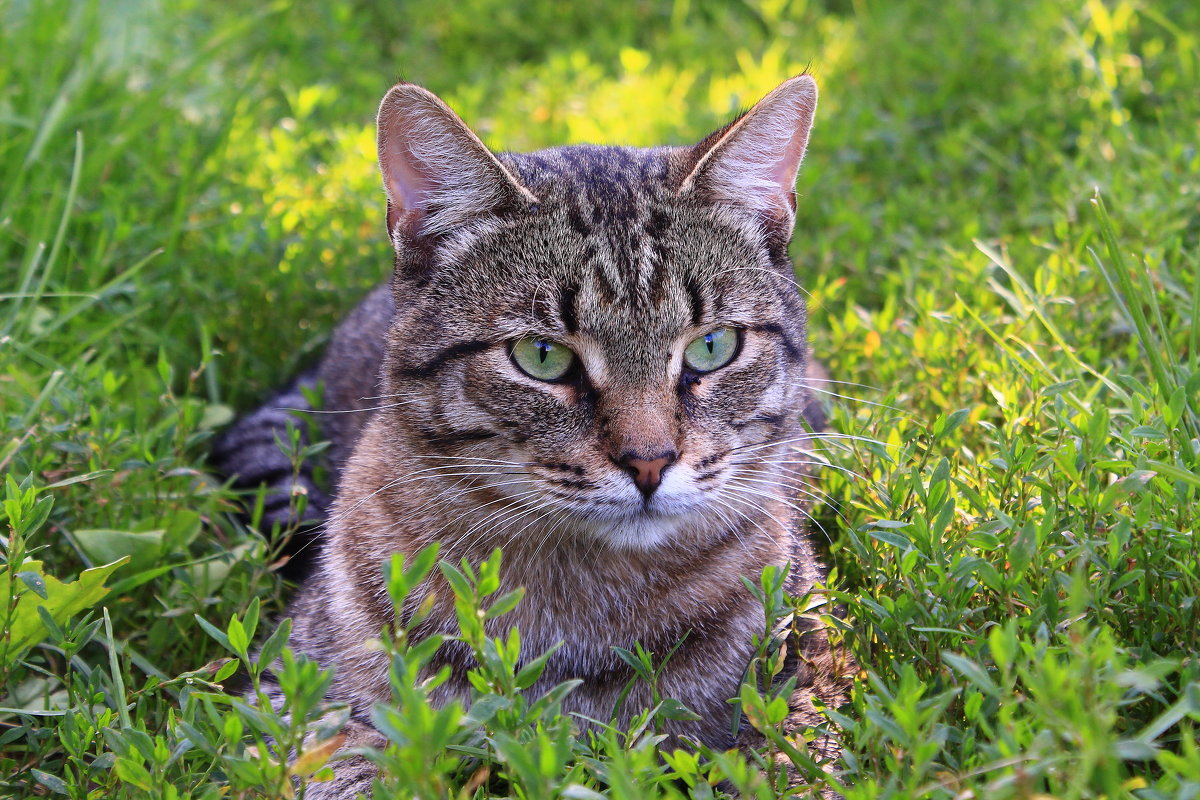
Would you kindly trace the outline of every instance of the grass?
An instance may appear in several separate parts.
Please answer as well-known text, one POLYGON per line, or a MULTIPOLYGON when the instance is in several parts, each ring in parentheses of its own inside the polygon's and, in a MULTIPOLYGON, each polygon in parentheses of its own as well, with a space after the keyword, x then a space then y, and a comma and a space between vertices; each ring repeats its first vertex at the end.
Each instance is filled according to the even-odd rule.
MULTIPOLYGON (((238 666, 257 675, 249 641, 265 641, 285 597, 263 538, 228 515, 235 499, 204 467, 211 433, 315 356, 340 315, 389 268, 370 116, 384 89, 401 74, 440 93, 495 146, 517 150, 583 140, 643 144, 694 141, 788 75, 809 67, 822 85, 821 111, 804 171, 793 256, 813 306, 813 347, 845 386, 830 400, 836 429, 862 438, 834 451, 819 516, 834 568, 828 589, 847 610, 841 634, 863 666, 850 706, 827 713, 844 731, 846 754, 835 767, 846 798, 1200 797, 1200 248, 1200 10, 1191 2, 1030 0, 997 4, 687 0, 598 6, 472 0, 447 6, 405 3, 9 2, 0 5, 0 469, 5 475, 0 572, 0 795, 93 797, 290 796, 290 774, 319 774, 329 748, 302 746, 305 725, 322 726, 321 677, 310 664, 289 665, 293 705, 288 720, 245 705, 220 691, 238 666), (297 758, 269 757, 267 738, 302 745, 297 758)), ((780 793, 734 754, 653 754, 654 731, 669 703, 632 730, 579 739, 553 706, 521 699, 514 642, 491 642, 463 628, 482 660, 479 713, 431 712, 405 678, 429 654, 398 631, 383 645, 395 653, 396 709, 375 719, 388 736, 386 795, 625 797, 780 793)), ((455 584, 464 610, 491 603, 484 567, 455 584)), ((742 695, 747 718, 770 732, 776 707, 755 692, 742 695)), ((769 617, 795 610, 768 590, 769 617)))

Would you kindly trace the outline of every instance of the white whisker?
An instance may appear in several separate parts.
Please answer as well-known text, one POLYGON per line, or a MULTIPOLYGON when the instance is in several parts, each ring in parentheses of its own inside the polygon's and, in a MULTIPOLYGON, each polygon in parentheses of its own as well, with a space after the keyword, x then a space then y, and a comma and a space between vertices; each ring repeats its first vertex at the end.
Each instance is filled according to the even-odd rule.
POLYGON ((894 406, 838 393, 829 390, 818 388, 810 383, 805 384, 810 391, 848 401, 899 412, 904 414, 905 410, 894 406))
POLYGON ((735 481, 730 481, 722 487, 722 491, 730 491, 752 497, 778 501, 788 506, 806 518, 816 526, 827 539, 832 542, 832 538, 816 518, 804 509, 777 496, 760 490, 754 487, 743 485, 735 481))
POLYGON ((358 413, 390 409, 421 401, 419 399, 415 399, 400 402, 358 409, 346 409, 336 410, 314 409, 291 407, 273 406, 274 410, 303 413, 308 414, 325 414, 329 415, 358 413))
MULTIPOLYGON (((802 487, 761 478, 752 477, 742 474, 732 478, 730 483, 735 485, 741 482, 749 482, 774 487, 782 487, 797 492, 818 503, 826 503, 826 496, 811 490, 817 488, 807 484, 802 487)), ((807 510, 793 504, 784 498, 777 498, 800 513, 808 514, 807 510)), ((835 514, 848 526, 850 521, 836 509, 833 509, 835 514)))
POLYGON ((729 462, 729 466, 748 466, 756 464, 781 465, 791 465, 812 466, 837 470, 842 472, 860 481, 868 482, 864 476, 844 466, 825 460, 781 460, 765 457, 758 460, 737 460, 729 462))

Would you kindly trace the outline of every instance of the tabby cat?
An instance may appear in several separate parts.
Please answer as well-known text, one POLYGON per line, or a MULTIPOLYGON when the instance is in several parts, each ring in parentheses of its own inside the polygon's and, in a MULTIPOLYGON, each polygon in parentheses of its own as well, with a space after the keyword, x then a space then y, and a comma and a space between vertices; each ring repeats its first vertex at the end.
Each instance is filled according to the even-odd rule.
MULTIPOLYGON (((721 749, 731 745, 731 707, 763 613, 740 579, 790 562, 789 590, 802 595, 823 573, 804 526, 806 450, 820 424, 806 334, 806 312, 787 253, 796 207, 794 187, 818 97, 811 76, 788 80, 735 121, 691 147, 563 147, 524 154, 492 153, 440 98, 413 84, 398 84, 383 98, 378 117, 378 154, 387 196, 387 226, 396 254, 394 275, 340 325, 316 376, 325 388, 325 410, 362 412, 323 415, 339 485, 324 524, 317 565, 292 604, 293 646, 336 671, 332 696, 353 706, 348 744, 381 744, 367 717, 372 704, 389 699, 386 657, 363 645, 393 621, 380 563, 439 541, 443 558, 480 560, 498 545, 504 550, 502 591, 523 585, 526 599, 494 627, 519 626, 525 652, 534 655, 562 642, 531 695, 572 677, 584 681, 565 701, 563 710, 605 720, 632 673, 612 649, 640 644, 660 656, 682 641, 665 668, 660 690, 681 700, 702 718, 670 729, 721 749)), ((234 427, 217 448, 218 464, 246 485, 275 481, 282 491, 270 511, 283 520, 292 477, 273 440, 289 417, 276 407, 304 404, 295 389, 234 427)), ((835 704, 843 687, 823 636, 816 631, 801 643, 796 714, 811 722, 813 693, 835 704)), ((374 769, 360 757, 338 762, 334 782, 312 786, 309 797, 349 798, 369 791, 374 769)), ((454 671, 434 699, 469 698, 470 653, 448 644, 436 660, 454 671)), ((456 631, 450 593, 435 574, 426 588, 437 596, 421 634, 456 631)), ((326 500, 307 475, 300 476, 316 511, 324 515, 326 500)), ((649 703, 648 687, 639 686, 623 707, 634 711, 649 703)))

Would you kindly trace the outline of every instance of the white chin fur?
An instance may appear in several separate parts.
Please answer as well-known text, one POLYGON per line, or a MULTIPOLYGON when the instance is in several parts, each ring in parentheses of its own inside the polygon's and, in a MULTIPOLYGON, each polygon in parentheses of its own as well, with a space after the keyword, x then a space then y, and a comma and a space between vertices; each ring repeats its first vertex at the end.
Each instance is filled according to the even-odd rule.
POLYGON ((614 549, 630 551, 650 551, 678 541, 682 530, 712 523, 705 511, 704 497, 694 488, 688 468, 667 470, 662 483, 648 504, 644 504, 641 495, 624 475, 614 488, 617 497, 609 497, 611 504, 599 513, 592 509, 582 512, 578 518, 580 532, 603 542, 614 549))
POLYGON ((691 521, 691 514, 664 514, 652 511, 639 510, 621 518, 599 519, 588 520, 586 524, 589 533, 616 549, 642 551, 652 550, 665 545, 676 539, 678 530, 691 521))

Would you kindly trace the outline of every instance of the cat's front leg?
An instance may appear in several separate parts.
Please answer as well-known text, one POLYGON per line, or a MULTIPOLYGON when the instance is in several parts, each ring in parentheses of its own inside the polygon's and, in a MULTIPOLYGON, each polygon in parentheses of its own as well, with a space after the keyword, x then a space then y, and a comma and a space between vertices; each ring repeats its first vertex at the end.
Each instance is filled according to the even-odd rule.
POLYGON ((354 800, 359 797, 371 798, 374 779, 378 773, 378 767, 363 755, 348 753, 352 749, 370 747, 382 750, 387 744, 385 737, 367 723, 351 720, 342 730, 345 740, 342 746, 329 762, 334 774, 332 780, 321 782, 309 782, 305 788, 304 797, 308 800, 354 800))

